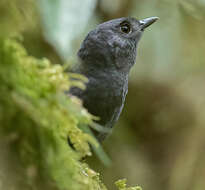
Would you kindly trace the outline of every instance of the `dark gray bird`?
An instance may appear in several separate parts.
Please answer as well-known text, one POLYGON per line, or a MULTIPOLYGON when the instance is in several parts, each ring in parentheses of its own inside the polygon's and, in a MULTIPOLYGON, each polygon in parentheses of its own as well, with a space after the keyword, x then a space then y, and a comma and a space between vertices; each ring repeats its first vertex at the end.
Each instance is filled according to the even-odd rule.
MULTIPOLYGON (((92 114, 99 117, 101 119, 97 122, 104 127, 108 128, 112 128, 118 119, 123 108, 125 99, 128 89, 128 77, 131 67, 135 64, 137 53, 137 46, 144 30, 158 19, 157 17, 153 17, 142 20, 139 20, 129 17, 114 19, 99 25, 89 33, 81 45, 80 49, 78 52, 78 56, 80 60, 80 66, 74 71, 84 75, 90 80, 87 84, 86 90, 82 90, 78 88, 71 88, 70 93, 79 97, 83 102, 84 107, 92 114)), ((102 141, 106 136, 108 134, 101 132, 95 133, 98 140, 102 141)))

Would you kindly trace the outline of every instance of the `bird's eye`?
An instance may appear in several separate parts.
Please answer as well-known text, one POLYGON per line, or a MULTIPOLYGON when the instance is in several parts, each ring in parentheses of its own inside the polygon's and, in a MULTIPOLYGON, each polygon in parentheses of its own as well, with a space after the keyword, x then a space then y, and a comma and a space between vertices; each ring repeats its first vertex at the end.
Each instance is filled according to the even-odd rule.
POLYGON ((122 32, 127 34, 130 33, 131 29, 131 27, 129 23, 125 22, 121 24, 120 27, 120 28, 122 32))

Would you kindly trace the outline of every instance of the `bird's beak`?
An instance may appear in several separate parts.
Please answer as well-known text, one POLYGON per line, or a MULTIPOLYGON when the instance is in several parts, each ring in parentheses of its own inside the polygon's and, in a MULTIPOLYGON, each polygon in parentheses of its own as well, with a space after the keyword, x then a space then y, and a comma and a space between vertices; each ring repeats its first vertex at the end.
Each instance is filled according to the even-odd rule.
POLYGON ((155 22, 160 18, 158 17, 149 17, 151 18, 147 18, 139 21, 141 26, 141 30, 143 30, 155 22))

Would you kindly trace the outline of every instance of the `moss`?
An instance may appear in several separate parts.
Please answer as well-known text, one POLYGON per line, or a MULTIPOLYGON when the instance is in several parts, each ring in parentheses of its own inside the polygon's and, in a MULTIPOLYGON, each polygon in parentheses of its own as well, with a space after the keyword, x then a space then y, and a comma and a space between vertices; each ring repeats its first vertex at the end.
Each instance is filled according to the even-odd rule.
POLYGON ((126 184, 127 180, 125 179, 121 179, 123 180, 119 180, 115 182, 115 184, 118 188, 120 190, 141 190, 143 189, 139 186, 131 187, 126 187, 127 185, 126 184))
MULTIPOLYGON (((0 126, 1 146, 6 145, 4 154, 16 160, 5 159, 3 166, 6 169, 8 165, 13 165, 12 169, 22 171, 18 175, 19 180, 16 185, 24 185, 33 189, 41 187, 47 186, 51 189, 83 189, 106 189, 101 183, 97 174, 91 172, 86 164, 82 164, 79 160, 86 155, 91 155, 88 143, 93 140, 90 136, 82 132, 76 125, 82 124, 87 125, 92 122, 92 116, 81 106, 80 101, 74 97, 65 95, 64 91, 69 89, 73 84, 68 74, 64 73, 62 67, 58 65, 52 66, 47 59, 39 60, 27 55, 25 49, 18 43, 14 40, 10 39, 0 40, 0 126), (78 151, 74 151, 68 145, 67 140, 68 136, 78 151)), ((6 181, 10 178, 10 172, 6 172, 7 177, 4 176, 5 181, 0 177, 1 186, 6 190, 6 181)))

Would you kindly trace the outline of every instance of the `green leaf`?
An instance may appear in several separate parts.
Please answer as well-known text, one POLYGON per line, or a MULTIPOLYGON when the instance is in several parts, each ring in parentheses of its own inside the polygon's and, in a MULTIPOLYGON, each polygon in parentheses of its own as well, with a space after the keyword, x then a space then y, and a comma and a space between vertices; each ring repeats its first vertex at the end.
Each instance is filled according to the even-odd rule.
POLYGON ((61 57, 65 60, 73 53, 72 50, 73 41, 79 36, 86 26, 91 16, 96 4, 96 0, 42 0, 38 0, 39 9, 41 14, 42 24, 43 22, 44 35, 47 41, 54 47, 61 57))

